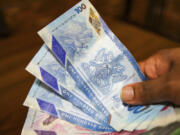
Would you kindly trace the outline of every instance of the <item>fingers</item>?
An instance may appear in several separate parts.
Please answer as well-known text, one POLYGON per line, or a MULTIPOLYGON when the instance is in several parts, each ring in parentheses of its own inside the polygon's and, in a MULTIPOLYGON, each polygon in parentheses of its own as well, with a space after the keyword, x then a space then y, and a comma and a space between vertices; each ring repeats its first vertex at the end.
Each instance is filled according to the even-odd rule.
POLYGON ((137 105, 147 104, 156 103, 164 101, 169 101, 171 97, 170 97, 171 95, 169 91, 166 88, 167 77, 165 76, 164 76, 156 79, 134 84, 128 85, 123 88, 121 92, 121 97, 123 101, 124 102, 128 104, 137 105))
MULTIPOLYGON (((153 79, 151 80, 139 83, 132 84, 124 87, 121 92, 121 97, 123 101, 129 104, 136 105, 149 104, 154 103, 158 103, 164 101, 173 101, 176 99, 177 95, 177 91, 175 88, 178 86, 174 86, 176 80, 173 80, 173 76, 172 74, 175 69, 174 67, 175 65, 175 61, 179 61, 179 57, 177 57, 178 52, 174 52, 178 49, 175 49, 171 50, 164 50, 157 53, 146 60, 139 63, 139 66, 141 70, 148 78, 153 79)), ((180 52, 180 48, 178 51, 180 52)))
POLYGON ((145 61, 142 61, 138 63, 139 67, 141 71, 141 72, 145 74, 145 61))
POLYGON ((153 57, 150 58, 144 61, 139 63, 140 69, 148 78, 153 79, 154 79, 158 77, 156 65, 156 59, 153 57))
POLYGON ((140 70, 149 78, 152 79, 159 78, 157 77, 161 76, 170 71, 171 66, 171 62, 169 58, 167 56, 166 51, 162 51, 158 53, 143 61, 139 63, 140 70))

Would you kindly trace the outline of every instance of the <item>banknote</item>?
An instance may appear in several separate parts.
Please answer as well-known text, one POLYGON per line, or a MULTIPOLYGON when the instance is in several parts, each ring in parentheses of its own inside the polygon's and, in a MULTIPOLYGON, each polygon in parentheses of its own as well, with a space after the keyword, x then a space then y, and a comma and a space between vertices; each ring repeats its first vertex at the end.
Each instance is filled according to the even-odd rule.
POLYGON ((165 126, 176 121, 177 120, 177 116, 175 112, 173 107, 171 106, 164 106, 166 107, 162 108, 160 112, 158 113, 154 119, 153 118, 150 124, 149 124, 147 129, 150 130, 156 127, 161 126, 165 126))
POLYGON ((136 126, 135 130, 149 130, 153 128, 162 125, 160 126, 164 125, 168 125, 167 124, 172 122, 175 121, 176 116, 174 110, 174 108, 170 106, 158 105, 160 106, 153 109, 157 111, 152 112, 154 113, 150 115, 148 114, 144 115, 138 119, 134 122, 130 123, 129 125, 124 128, 124 130, 131 131, 132 131, 132 126, 134 127, 136 126), (138 120, 139 122, 139 124, 138 124, 135 123, 137 123, 138 123, 138 120), (135 126, 134 124, 135 124, 136 124, 135 126))
MULTIPOLYGON (((156 116, 164 107, 164 105, 159 105, 159 107, 155 107, 154 110, 153 114, 150 114, 144 115, 139 119, 141 119, 140 122, 141 120, 140 124, 137 124, 135 129, 138 130, 147 130, 149 126, 152 121, 156 116)), ((133 121, 131 124, 130 122, 130 126, 129 124, 127 128, 124 129, 126 130, 130 130, 132 125, 134 128, 133 124, 135 123, 133 121)), ((137 120, 139 120, 138 118, 137 120)))
POLYGON ((35 81, 24 103, 24 105, 47 113, 53 116, 60 118, 69 122, 88 129, 95 131, 109 132, 116 131, 108 125, 102 124, 101 124, 84 113, 79 109, 71 104, 71 103, 61 98, 60 97, 59 95, 52 91, 51 90, 51 89, 44 84, 38 80, 35 80, 35 81))
POLYGON ((112 32, 105 23, 96 10, 88 0, 83 0, 77 4, 61 16, 48 25, 38 32, 39 35, 54 54, 59 61, 65 68, 72 77, 76 83, 78 87, 91 101, 96 107, 100 111, 109 118, 109 124, 118 131, 119 131, 129 123, 133 121, 146 113, 152 114, 154 106, 140 106, 129 108, 129 106, 125 106, 121 100, 120 96, 121 88, 125 85, 130 83, 139 82, 147 79, 140 71, 138 66, 135 60, 131 54, 119 40, 112 32))
POLYGON ((26 68, 26 70, 33 74, 36 77, 43 82, 49 86, 57 93, 70 102, 74 105, 81 109, 82 111, 98 121, 102 123, 108 124, 108 117, 106 117, 92 105, 91 104, 89 100, 79 89, 76 85, 76 84, 69 74, 55 58, 47 47, 46 45, 43 45, 26 68))
POLYGON ((105 132, 97 132, 80 127, 76 125, 74 125, 68 122, 63 120, 39 111, 29 108, 28 114, 22 130, 21 135, 136 135, 144 132, 143 130, 139 130, 134 132, 122 131, 118 133, 116 132, 107 133, 105 132))
POLYGON ((147 113, 140 117, 134 121, 133 121, 123 128, 123 130, 125 130, 131 132, 135 130, 146 130, 151 122, 154 118, 164 106, 162 105, 163 106, 158 105, 160 106, 154 108, 153 112, 151 114, 147 113))

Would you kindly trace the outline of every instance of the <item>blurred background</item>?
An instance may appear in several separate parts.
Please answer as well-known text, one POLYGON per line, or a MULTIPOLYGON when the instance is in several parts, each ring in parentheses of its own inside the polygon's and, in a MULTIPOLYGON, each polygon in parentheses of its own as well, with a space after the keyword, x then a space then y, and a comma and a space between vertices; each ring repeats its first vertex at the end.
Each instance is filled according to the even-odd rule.
MULTIPOLYGON (((25 67, 43 43, 41 39, 38 37, 37 32, 39 30, 78 2, 80 0, 0 0, 0 108, 0 130, 1 134, 11 135, 20 134, 26 116, 27 108, 22 105, 34 79, 34 77, 25 71, 25 67)), ((90 0, 96 8, 112 30, 132 53, 138 61, 148 57, 157 51, 164 48, 169 48, 180 47, 180 0, 90 0)))

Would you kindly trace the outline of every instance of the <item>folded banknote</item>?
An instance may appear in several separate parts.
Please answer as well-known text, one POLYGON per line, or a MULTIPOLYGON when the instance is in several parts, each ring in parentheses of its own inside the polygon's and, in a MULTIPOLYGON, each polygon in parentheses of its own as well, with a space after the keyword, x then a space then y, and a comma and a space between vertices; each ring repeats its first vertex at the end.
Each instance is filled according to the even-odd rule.
POLYGON ((109 132, 115 131, 113 128, 106 124, 106 126, 104 123, 104 125, 93 119, 89 116, 84 113, 78 108, 74 106, 69 102, 62 98, 54 92, 48 87, 44 84, 38 80, 36 79, 28 94, 28 95, 24 103, 25 106, 36 109, 37 110, 45 112, 55 117, 60 118, 69 122, 77 125, 94 131, 109 132))
POLYGON ((69 74, 56 59, 52 54, 48 48, 44 45, 41 48, 31 61, 26 68, 26 70, 33 74, 34 76, 46 84, 50 87, 57 93, 70 102, 74 105, 79 108, 85 113, 91 117, 102 123, 108 124, 109 117, 106 117, 94 107, 91 105, 90 101, 79 89, 76 85, 76 84, 69 74))
MULTIPOLYGON (((45 43, 50 49, 59 61, 64 67, 71 76, 75 82, 77 87, 83 92, 95 107, 105 115, 108 119, 109 124, 116 130, 119 131, 127 125, 141 116, 149 113, 149 117, 153 117, 154 111, 154 106, 138 106, 132 107, 124 104, 121 100, 120 96, 121 88, 125 85, 130 83, 139 82, 147 79, 141 72, 135 60, 131 54, 119 40, 112 32, 105 23, 96 10, 88 0, 83 0, 77 4, 61 16, 48 25, 38 32, 38 33, 45 43)), ((163 106, 156 106, 160 109, 163 106)))

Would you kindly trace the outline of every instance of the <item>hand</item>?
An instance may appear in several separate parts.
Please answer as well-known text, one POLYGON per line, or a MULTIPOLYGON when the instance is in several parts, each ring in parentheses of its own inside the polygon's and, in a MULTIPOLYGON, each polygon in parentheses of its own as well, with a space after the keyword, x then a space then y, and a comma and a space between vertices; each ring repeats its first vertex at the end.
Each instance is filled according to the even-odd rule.
POLYGON ((147 104, 163 102, 164 101, 169 101, 174 103, 178 105, 180 105, 180 48, 176 48, 174 49, 169 49, 163 50, 157 53, 146 60, 143 61, 139 63, 140 68, 141 70, 150 80, 138 83, 128 85, 124 87, 123 88, 121 94, 122 101, 128 104, 137 105, 147 104))

